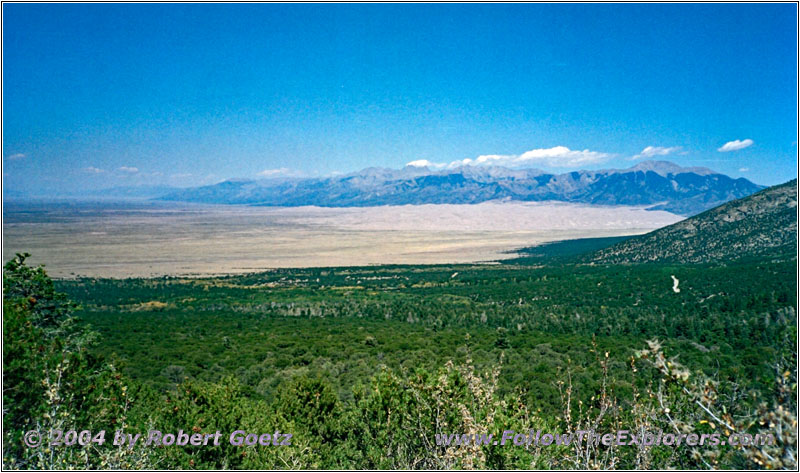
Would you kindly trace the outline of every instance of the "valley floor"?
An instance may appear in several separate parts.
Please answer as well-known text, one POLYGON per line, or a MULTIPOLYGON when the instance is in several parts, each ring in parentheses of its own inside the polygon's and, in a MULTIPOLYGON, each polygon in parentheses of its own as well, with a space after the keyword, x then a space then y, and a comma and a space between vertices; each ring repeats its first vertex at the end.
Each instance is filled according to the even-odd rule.
POLYGON ((349 266, 383 264, 432 264, 485 262, 511 257, 513 250, 546 242, 579 238, 641 234, 679 221, 683 217, 662 211, 648 211, 638 207, 592 206, 562 203, 489 202, 473 205, 435 205, 338 208, 305 207, 283 208, 152 203, 63 203, 9 204, 4 206, 3 249, 7 259, 21 251, 32 253, 31 263, 46 263, 50 275, 57 277, 142 277, 166 275, 206 275, 247 273, 272 268, 349 266))

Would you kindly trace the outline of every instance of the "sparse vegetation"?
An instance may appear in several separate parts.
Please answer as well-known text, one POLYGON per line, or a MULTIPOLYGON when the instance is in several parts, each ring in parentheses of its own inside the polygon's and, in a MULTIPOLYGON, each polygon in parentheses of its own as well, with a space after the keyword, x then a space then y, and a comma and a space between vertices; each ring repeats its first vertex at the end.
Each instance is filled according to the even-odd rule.
POLYGON ((694 217, 642 236, 634 237, 585 257, 583 261, 608 264, 653 262, 672 263, 713 263, 722 264, 735 260, 794 259, 797 253, 797 202, 798 188, 796 179, 782 185, 771 187, 750 196, 721 205, 694 217))

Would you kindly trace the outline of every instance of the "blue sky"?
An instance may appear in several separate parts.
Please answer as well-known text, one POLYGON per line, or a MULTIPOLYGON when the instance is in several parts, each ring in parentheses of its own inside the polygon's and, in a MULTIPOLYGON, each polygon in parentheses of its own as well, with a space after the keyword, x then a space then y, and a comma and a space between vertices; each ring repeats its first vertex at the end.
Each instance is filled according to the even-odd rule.
POLYGON ((5 188, 67 190, 127 185, 162 184, 184 186, 265 175, 325 175, 373 166, 401 167, 410 162, 492 164, 541 168, 552 171, 628 167, 646 158, 668 159, 682 165, 704 166, 765 185, 783 182, 797 176, 797 14, 795 4, 659 5, 566 4, 488 5, 130 4, 122 5, 3 4, 3 167, 5 188))

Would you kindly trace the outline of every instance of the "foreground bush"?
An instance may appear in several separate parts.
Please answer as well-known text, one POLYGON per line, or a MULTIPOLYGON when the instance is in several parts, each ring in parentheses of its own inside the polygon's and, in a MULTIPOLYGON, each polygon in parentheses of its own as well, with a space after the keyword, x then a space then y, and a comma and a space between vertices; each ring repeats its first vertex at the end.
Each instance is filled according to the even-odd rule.
MULTIPOLYGON (((535 405, 536 394, 518 390, 501 395, 497 381, 503 362, 502 356, 486 371, 474 368, 468 347, 466 361, 429 370, 383 370, 367 383, 352 387, 352 397, 344 401, 327 380, 304 373, 282 380, 276 388, 256 393, 230 375, 217 383, 186 379, 183 369, 170 369, 171 387, 160 390, 128 380, 112 365, 89 354, 94 334, 75 325, 73 304, 56 291, 43 269, 26 266, 25 255, 18 255, 5 266, 3 278, 4 358, 3 467, 18 469, 231 469, 628 469, 797 468, 795 350, 792 340, 786 339, 782 355, 774 361, 775 387, 770 399, 742 389, 732 380, 723 382, 685 368, 655 340, 631 358, 627 374, 609 376, 609 354, 587 346, 601 375, 588 393, 573 385, 573 367, 560 365, 558 378, 528 383, 529 387, 551 382, 560 396, 561 412, 556 415, 535 405), (779 442, 773 446, 741 448, 729 446, 686 448, 641 445, 620 447, 573 443, 569 445, 477 445, 446 447, 436 444, 436 435, 526 433, 533 429, 557 434, 588 430, 605 433, 621 429, 678 433, 772 433, 779 442), (115 447, 110 443, 115 430, 144 434, 152 428, 163 432, 224 433, 219 446, 115 447), (107 432, 105 445, 26 448, 21 440, 25 431, 84 429, 107 432), (226 436, 236 430, 258 433, 292 433, 291 446, 234 446, 226 436)), ((505 345, 504 333, 498 334, 498 344, 505 345)))

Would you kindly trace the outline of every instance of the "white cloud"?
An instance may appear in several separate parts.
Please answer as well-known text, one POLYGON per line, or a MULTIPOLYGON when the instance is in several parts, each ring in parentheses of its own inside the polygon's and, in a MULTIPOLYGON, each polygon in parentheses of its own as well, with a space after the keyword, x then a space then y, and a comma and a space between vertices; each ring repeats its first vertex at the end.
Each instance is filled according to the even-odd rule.
POLYGON ((459 166, 470 165, 471 164, 473 160, 468 158, 466 158, 466 159, 453 161, 447 166, 450 167, 455 167, 459 166))
POLYGON ((257 173, 258 176, 268 178, 283 176, 284 177, 300 177, 303 175, 300 171, 294 170, 288 168, 282 167, 283 168, 271 169, 267 169, 257 173))
POLYGON ((283 175, 289 172, 289 168, 280 168, 278 169, 267 169, 262 171, 258 173, 259 176, 266 177, 271 177, 279 175, 283 175))
POLYGON ((441 168, 447 166, 442 163, 434 163, 424 159, 420 159, 422 160, 417 160, 407 163, 406 166, 417 167, 424 167, 441 168))
POLYGON ((96 167, 90 166, 86 168, 85 167, 85 171, 89 173, 96 174, 100 174, 105 172, 104 170, 96 167))
POLYGON ((530 150, 518 155, 482 155, 473 159, 469 158, 453 161, 448 164, 431 162, 425 159, 416 160, 406 164, 406 166, 437 168, 452 168, 470 165, 476 166, 485 165, 495 165, 513 167, 518 167, 528 165, 543 165, 553 167, 578 167, 584 165, 600 163, 606 161, 614 156, 613 154, 588 150, 571 150, 563 145, 554 147, 530 150))
POLYGON ((119 168, 120 171, 131 174, 135 174, 139 172, 138 168, 134 167, 123 166, 119 168))
POLYGON ((749 139, 745 139, 743 140, 736 140, 728 142, 718 149, 719 152, 726 152, 737 151, 748 147, 754 144, 753 140, 749 139))
POLYGON ((750 169, 746 167, 743 167, 739 169, 739 172, 746 172, 750 171, 750 169))
POLYGON ((631 160, 652 158, 658 156, 666 156, 675 153, 679 152, 682 148, 679 146, 673 147, 669 147, 647 146, 638 154, 630 158, 631 160))
POLYGON ((453 162, 450 166, 471 164, 476 165, 486 164, 508 166, 517 166, 535 164, 553 167, 578 167, 583 165, 601 163, 611 158, 614 154, 588 150, 571 150, 563 145, 550 148, 534 149, 518 155, 481 155, 474 160, 468 159, 453 162))
POLYGON ((16 153, 6 157, 7 160, 17 160, 22 159, 26 157, 26 154, 22 153, 16 153))
POLYGON ((573 167, 585 164, 591 164, 603 162, 610 158, 612 154, 586 150, 581 151, 573 150, 563 146, 559 146, 553 148, 532 150, 524 153, 514 160, 517 162, 541 162, 558 167, 573 167))

